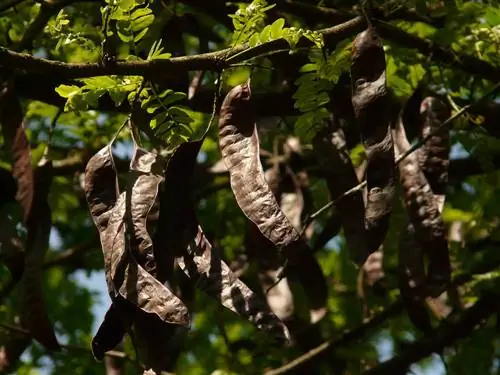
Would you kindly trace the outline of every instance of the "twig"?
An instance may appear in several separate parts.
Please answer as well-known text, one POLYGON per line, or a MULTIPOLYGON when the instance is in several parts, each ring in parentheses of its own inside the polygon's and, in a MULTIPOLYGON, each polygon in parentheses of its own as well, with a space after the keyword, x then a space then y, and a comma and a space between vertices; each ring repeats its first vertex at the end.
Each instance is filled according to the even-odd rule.
POLYGON ((487 294, 463 313, 459 320, 455 322, 445 322, 440 328, 435 330, 429 335, 411 345, 402 353, 365 372, 364 375, 376 375, 397 374, 404 373, 410 365, 436 352, 440 352, 444 348, 452 345, 455 341, 468 336, 475 330, 477 325, 482 323, 498 309, 498 295, 491 294, 487 294))
POLYGON ((344 346, 352 342, 363 338, 367 333, 369 331, 384 323, 388 319, 396 315, 403 311, 404 307, 402 302, 398 300, 382 312, 376 315, 365 323, 343 334, 335 340, 328 340, 315 348, 278 368, 265 372, 264 375, 278 375, 283 374, 299 366, 328 349, 344 346))
MULTIPOLYGON (((18 326, 11 325, 6 323, 0 322, 0 328, 5 330, 14 332, 29 336, 30 332, 22 327, 18 326)), ((79 351, 87 353, 91 353, 91 349, 86 346, 82 346, 67 344, 61 344, 60 347, 69 351, 79 351)), ((126 353, 118 351, 111 350, 106 352, 105 355, 108 356, 132 361, 135 360, 129 357, 126 353)))

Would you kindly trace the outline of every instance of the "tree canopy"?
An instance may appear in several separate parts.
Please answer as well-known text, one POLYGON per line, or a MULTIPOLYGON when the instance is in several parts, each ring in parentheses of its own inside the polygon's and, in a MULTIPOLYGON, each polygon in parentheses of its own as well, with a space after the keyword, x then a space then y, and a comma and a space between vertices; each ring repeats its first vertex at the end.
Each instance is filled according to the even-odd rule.
POLYGON ((495 374, 499 372, 498 332, 500 307, 500 205, 500 99, 500 7, 496 1, 427 1, 259 0, 235 2, 196 0, 3 0, 0 5, 0 119, 2 144, 0 161, 0 373, 35 374, 267 374, 398 374, 430 370, 440 359, 448 374, 495 374), (76 276, 104 272, 109 296, 103 301, 76 276), (97 323, 92 311, 103 302, 108 313, 97 323), (382 344, 390 346, 389 353, 381 353, 382 344))

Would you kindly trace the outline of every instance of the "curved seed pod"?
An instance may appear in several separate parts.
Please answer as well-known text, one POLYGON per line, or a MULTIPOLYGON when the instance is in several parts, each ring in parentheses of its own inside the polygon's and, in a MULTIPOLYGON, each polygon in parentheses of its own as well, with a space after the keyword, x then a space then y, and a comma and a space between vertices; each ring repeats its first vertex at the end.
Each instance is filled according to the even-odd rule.
MULTIPOLYGON (((359 183, 356 172, 346 149, 346 145, 343 131, 338 126, 333 119, 328 126, 317 134, 313 141, 315 154, 320 166, 324 172, 331 199, 335 199, 359 183)), ((366 260, 369 254, 365 234, 365 209, 362 192, 358 192, 342 198, 336 204, 347 245, 351 253, 351 258, 357 265, 362 266, 366 260)))
POLYGON ((353 42, 351 64, 352 88, 352 102, 356 119, 365 149, 367 160, 367 201, 365 215, 365 223, 369 254, 376 251, 386 237, 393 203, 395 178, 394 153, 390 127, 392 112, 390 95, 386 85, 385 56, 381 40, 370 25, 366 30, 357 35, 353 42))
POLYGON ((223 306, 247 319, 260 329, 270 333, 273 337, 281 342, 287 342, 290 338, 287 328, 245 284, 235 276, 206 238, 201 228, 198 225, 198 233, 195 239, 189 246, 187 254, 178 259, 179 265, 184 272, 193 280, 197 286, 211 296, 217 299, 223 306))
MULTIPOLYGON (((443 129, 434 135, 423 145, 418 154, 420 167, 425 175, 437 200, 439 210, 442 210, 444 203, 445 188, 448 183, 448 175, 450 144, 449 133, 447 129, 443 129)), ((436 98, 432 97, 427 97, 421 102, 420 111, 422 121, 421 134, 421 138, 424 138, 437 129, 450 115, 450 110, 443 102, 436 98)))
POLYGON ((20 299, 20 317, 21 325, 30 331, 31 335, 45 347, 49 350, 59 350, 60 346, 56 338, 52 324, 46 310, 42 287, 43 263, 44 257, 49 244, 49 237, 52 224, 51 217, 51 211, 47 200, 52 180, 52 162, 43 157, 35 171, 35 193, 27 223, 27 230, 26 253, 24 271, 21 277, 19 288, 20 299))
POLYGON ((401 297, 406 309, 409 318, 413 325, 423 332, 429 332, 432 328, 431 321, 422 297, 425 287, 426 279, 423 250, 416 238, 415 229, 411 222, 407 222, 406 231, 402 234, 398 250, 398 283, 401 297))
POLYGON ((137 258, 139 264, 145 268, 145 270, 156 277, 156 265, 153 250, 153 242, 148 232, 147 223, 148 216, 154 204, 158 194, 159 185, 163 180, 163 174, 165 163, 162 157, 141 148, 136 147, 131 161, 128 176, 126 205, 128 230, 130 235, 130 246, 133 253, 137 258))
POLYGON ((31 162, 31 157, 30 146, 24 130, 24 123, 22 110, 18 99, 12 91, 12 87, 6 85, 0 93, 0 121, 2 124, 2 129, 5 145, 10 148, 12 155, 12 174, 17 183, 17 191, 16 198, 22 208, 24 222, 26 223, 31 210, 34 194, 34 177, 31 162))
POLYGON ((102 361, 106 352, 114 348, 122 341, 127 329, 126 326, 122 320, 122 315, 115 301, 110 305, 98 330, 92 341, 92 353, 95 359, 99 361, 102 361))
POLYGON ((178 147, 168 162, 165 174, 165 182, 162 190, 159 194, 160 208, 159 218, 154 239, 154 253, 157 265, 157 278, 162 282, 166 281, 172 270, 174 257, 181 255, 185 250, 192 239, 196 236, 197 230, 196 219, 192 201, 191 190, 193 169, 196 164, 196 159, 204 139, 203 136, 201 140, 186 142, 178 147))
POLYGON ((104 263, 109 270, 114 289, 110 292, 113 300, 120 296, 146 313, 157 315, 163 322, 189 326, 190 318, 188 310, 181 300, 176 296, 165 286, 140 266, 127 250, 128 246, 125 240, 125 232, 126 194, 122 193, 112 211, 105 237, 105 252, 109 254, 109 263, 104 263))
MULTIPOLYGON (((445 237, 444 225, 430 186, 425 176, 420 169, 417 156, 413 152, 399 163, 400 178, 404 194, 404 201, 407 208, 410 221, 414 227, 416 239, 427 256, 429 262, 427 272, 427 293, 435 297, 443 292, 451 277, 451 272, 447 241, 445 237)), ((411 148, 400 120, 394 132, 395 145, 398 155, 411 148)))
POLYGON ((239 206, 250 221, 254 223, 265 237, 282 250, 284 255, 290 259, 289 268, 310 293, 310 307, 324 313, 327 299, 327 287, 321 268, 310 250, 284 214, 265 179, 263 170, 259 157, 259 141, 257 133, 249 83, 236 86, 230 90, 222 103, 219 122, 219 142, 222 156, 229 170, 231 187, 239 206))
POLYGON ((219 142, 222 155, 230 174, 230 180, 232 189, 238 204, 246 216, 255 223, 261 232, 277 246, 284 247, 293 242, 299 240, 299 234, 295 230, 281 210, 265 179, 263 169, 259 159, 259 141, 257 133, 249 83, 245 83, 234 87, 229 91, 224 100, 221 107, 219 125, 219 142))

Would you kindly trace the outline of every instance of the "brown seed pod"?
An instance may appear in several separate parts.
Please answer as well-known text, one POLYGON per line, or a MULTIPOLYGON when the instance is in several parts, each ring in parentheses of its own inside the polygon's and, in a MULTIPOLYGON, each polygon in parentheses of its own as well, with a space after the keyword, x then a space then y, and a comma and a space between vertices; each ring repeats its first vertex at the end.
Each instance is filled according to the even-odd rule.
MULTIPOLYGON (((333 118, 327 126, 316 135, 313 141, 315 154, 321 168, 325 176, 331 199, 335 199, 359 183, 355 170, 347 150, 343 132, 333 118)), ((339 218, 344 231, 344 235, 349 249, 351 253, 351 258, 357 265, 362 266, 366 260, 369 254, 365 234, 365 209, 362 192, 358 191, 341 199, 336 202, 336 208, 339 214, 339 218)))
MULTIPOLYGON (((438 201, 440 212, 444 203, 445 189, 448 183, 448 173, 449 163, 450 143, 449 132, 446 128, 434 134, 429 140, 427 140, 418 153, 420 166, 428 181, 435 196, 438 201)), ((421 139, 425 138, 432 132, 436 131, 441 125, 450 115, 450 111, 448 106, 438 99, 433 97, 427 97, 421 102, 420 111, 422 125, 421 130, 421 139)))
POLYGON ((174 258, 184 253, 189 243, 196 235, 197 227, 193 203, 191 194, 192 190, 192 176, 197 156, 203 142, 204 136, 202 139, 181 144, 176 150, 168 162, 165 174, 165 181, 162 190, 159 194, 160 210, 154 241, 155 258, 157 259, 157 278, 164 283, 172 272, 174 258))
POLYGON ((219 123, 219 143, 222 155, 230 174, 230 181, 233 193, 239 206, 248 219, 253 222, 265 237, 282 250, 283 254, 290 260, 289 269, 305 288, 310 292, 310 309, 325 311, 327 296, 327 288, 323 273, 312 253, 293 226, 284 214, 264 177, 264 172, 260 161, 259 142, 252 105, 250 86, 248 82, 232 88, 226 96, 221 107, 219 123))
POLYGON ((156 276, 156 264, 153 249, 153 242, 148 232, 147 223, 148 216, 157 198, 160 183, 163 181, 163 175, 165 163, 163 158, 158 155, 136 146, 132 158, 128 175, 126 207, 127 211, 127 220, 128 230, 130 237, 130 247, 139 264, 145 268, 151 275, 156 276))
MULTIPOLYGON (((447 241, 445 237, 444 225, 431 188, 420 168, 417 155, 413 152, 399 163, 400 178, 404 195, 404 202, 407 209, 411 224, 414 226, 416 239, 425 253, 429 262, 427 270, 426 294, 436 297, 443 292, 451 277, 451 272, 447 241)), ((395 147, 399 155, 405 152, 410 148, 402 122, 400 120, 394 132, 395 147)))
POLYGON ((178 259, 179 266, 195 283, 199 288, 218 300, 223 306, 245 318, 260 329, 270 333, 273 337, 281 342, 287 342, 290 338, 287 328, 268 308, 259 297, 234 275, 225 262, 221 261, 220 254, 211 245, 200 227, 198 227, 198 233, 195 239, 189 246, 187 253, 182 257, 178 259))
POLYGON ((50 229, 52 225, 50 208, 48 204, 48 195, 52 181, 52 162, 43 157, 35 171, 34 178, 35 185, 33 201, 26 225, 27 229, 26 253, 24 269, 19 285, 20 303, 20 317, 21 325, 30 331, 31 335, 45 347, 49 350, 59 350, 60 346, 55 336, 53 327, 47 312, 42 289, 43 269, 43 262, 46 251, 49 246, 50 229))
POLYGON ((353 42, 351 64, 352 94, 352 102, 357 123, 365 149, 367 160, 367 170, 366 174, 367 186, 367 201, 365 215, 365 221, 368 249, 369 253, 376 251, 385 238, 388 230, 390 214, 392 210, 395 180, 394 153, 390 127, 392 116, 392 110, 390 94, 386 86, 385 56, 381 40, 371 25, 366 30, 357 35, 353 42))
POLYGON ((23 221, 26 223, 30 214, 34 195, 34 177, 31 162, 31 156, 30 145, 24 130, 24 123, 22 110, 18 99, 13 92, 11 87, 6 84, 0 93, 0 122, 2 125, 2 129, 5 145, 10 148, 12 155, 12 174, 17 183, 17 191, 16 198, 22 207, 23 217, 23 221))

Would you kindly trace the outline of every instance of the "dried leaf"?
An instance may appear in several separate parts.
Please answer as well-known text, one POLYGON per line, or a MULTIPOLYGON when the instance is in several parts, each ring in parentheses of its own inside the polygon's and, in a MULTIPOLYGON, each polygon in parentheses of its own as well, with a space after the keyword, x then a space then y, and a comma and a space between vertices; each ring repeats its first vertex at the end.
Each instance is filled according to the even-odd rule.
POLYGON ((369 253, 376 251, 385 239, 388 229, 390 215, 393 203, 395 178, 394 155, 390 126, 392 116, 391 99, 386 84, 385 57, 381 39, 370 25, 366 30, 357 35, 353 42, 351 66, 352 88, 352 102, 356 119, 365 149, 367 160, 367 200, 365 216, 365 223, 369 253))
POLYGON ((283 254, 290 260, 289 269, 309 293, 311 309, 320 311, 324 314, 327 297, 327 288, 323 273, 312 253, 293 226, 285 216, 265 179, 263 169, 260 161, 259 142, 257 133, 249 83, 236 86, 230 90, 222 103, 219 122, 219 142, 222 156, 229 170, 231 187, 238 204, 248 219, 254 223, 266 238, 282 250, 283 254))
POLYGON ((59 350, 60 346, 55 336, 53 327, 47 312, 42 290, 43 262, 46 251, 49 246, 49 237, 52 224, 51 219, 51 212, 48 202, 48 195, 52 181, 52 163, 43 157, 35 171, 35 193, 27 222, 27 230, 26 253, 24 269, 19 285, 20 317, 21 325, 30 331, 31 335, 48 350, 59 350))
MULTIPOLYGON (((328 126, 318 133, 313 140, 314 150, 320 166, 325 176, 331 199, 335 199, 359 183, 355 170, 347 150, 343 132, 333 118, 328 126)), ((357 265, 362 266, 366 260, 369 254, 365 234, 365 210, 362 192, 358 191, 353 194, 344 197, 336 202, 336 207, 341 224, 344 230, 344 235, 351 254, 351 258, 357 265)))
MULTIPOLYGON (((443 292, 451 277, 451 271, 447 241, 445 237, 444 225, 430 186, 425 176, 420 169, 417 154, 411 153, 399 163, 400 178, 403 190, 404 198, 411 224, 414 226, 416 239, 428 258, 429 263, 427 270, 426 294, 436 297, 443 292)), ((399 155, 410 148, 401 120, 394 132, 395 147, 399 155)))
POLYGON ((0 121, 2 124, 2 130, 4 139, 6 146, 10 148, 12 157, 12 174, 17 183, 17 191, 16 198, 22 208, 24 222, 27 222, 31 209, 34 197, 34 177, 31 162, 31 158, 30 145, 25 133, 22 109, 18 99, 13 92, 11 87, 6 85, 0 94, 0 121))
POLYGON ((226 263, 221 260, 220 256, 207 240, 201 228, 198 226, 198 233, 195 239, 189 246, 187 254, 178 259, 179 267, 195 282, 197 286, 211 296, 217 299, 223 306, 245 318, 260 329, 270 333, 273 337, 281 342, 287 342, 290 338, 287 328, 247 286, 233 274, 226 263))

